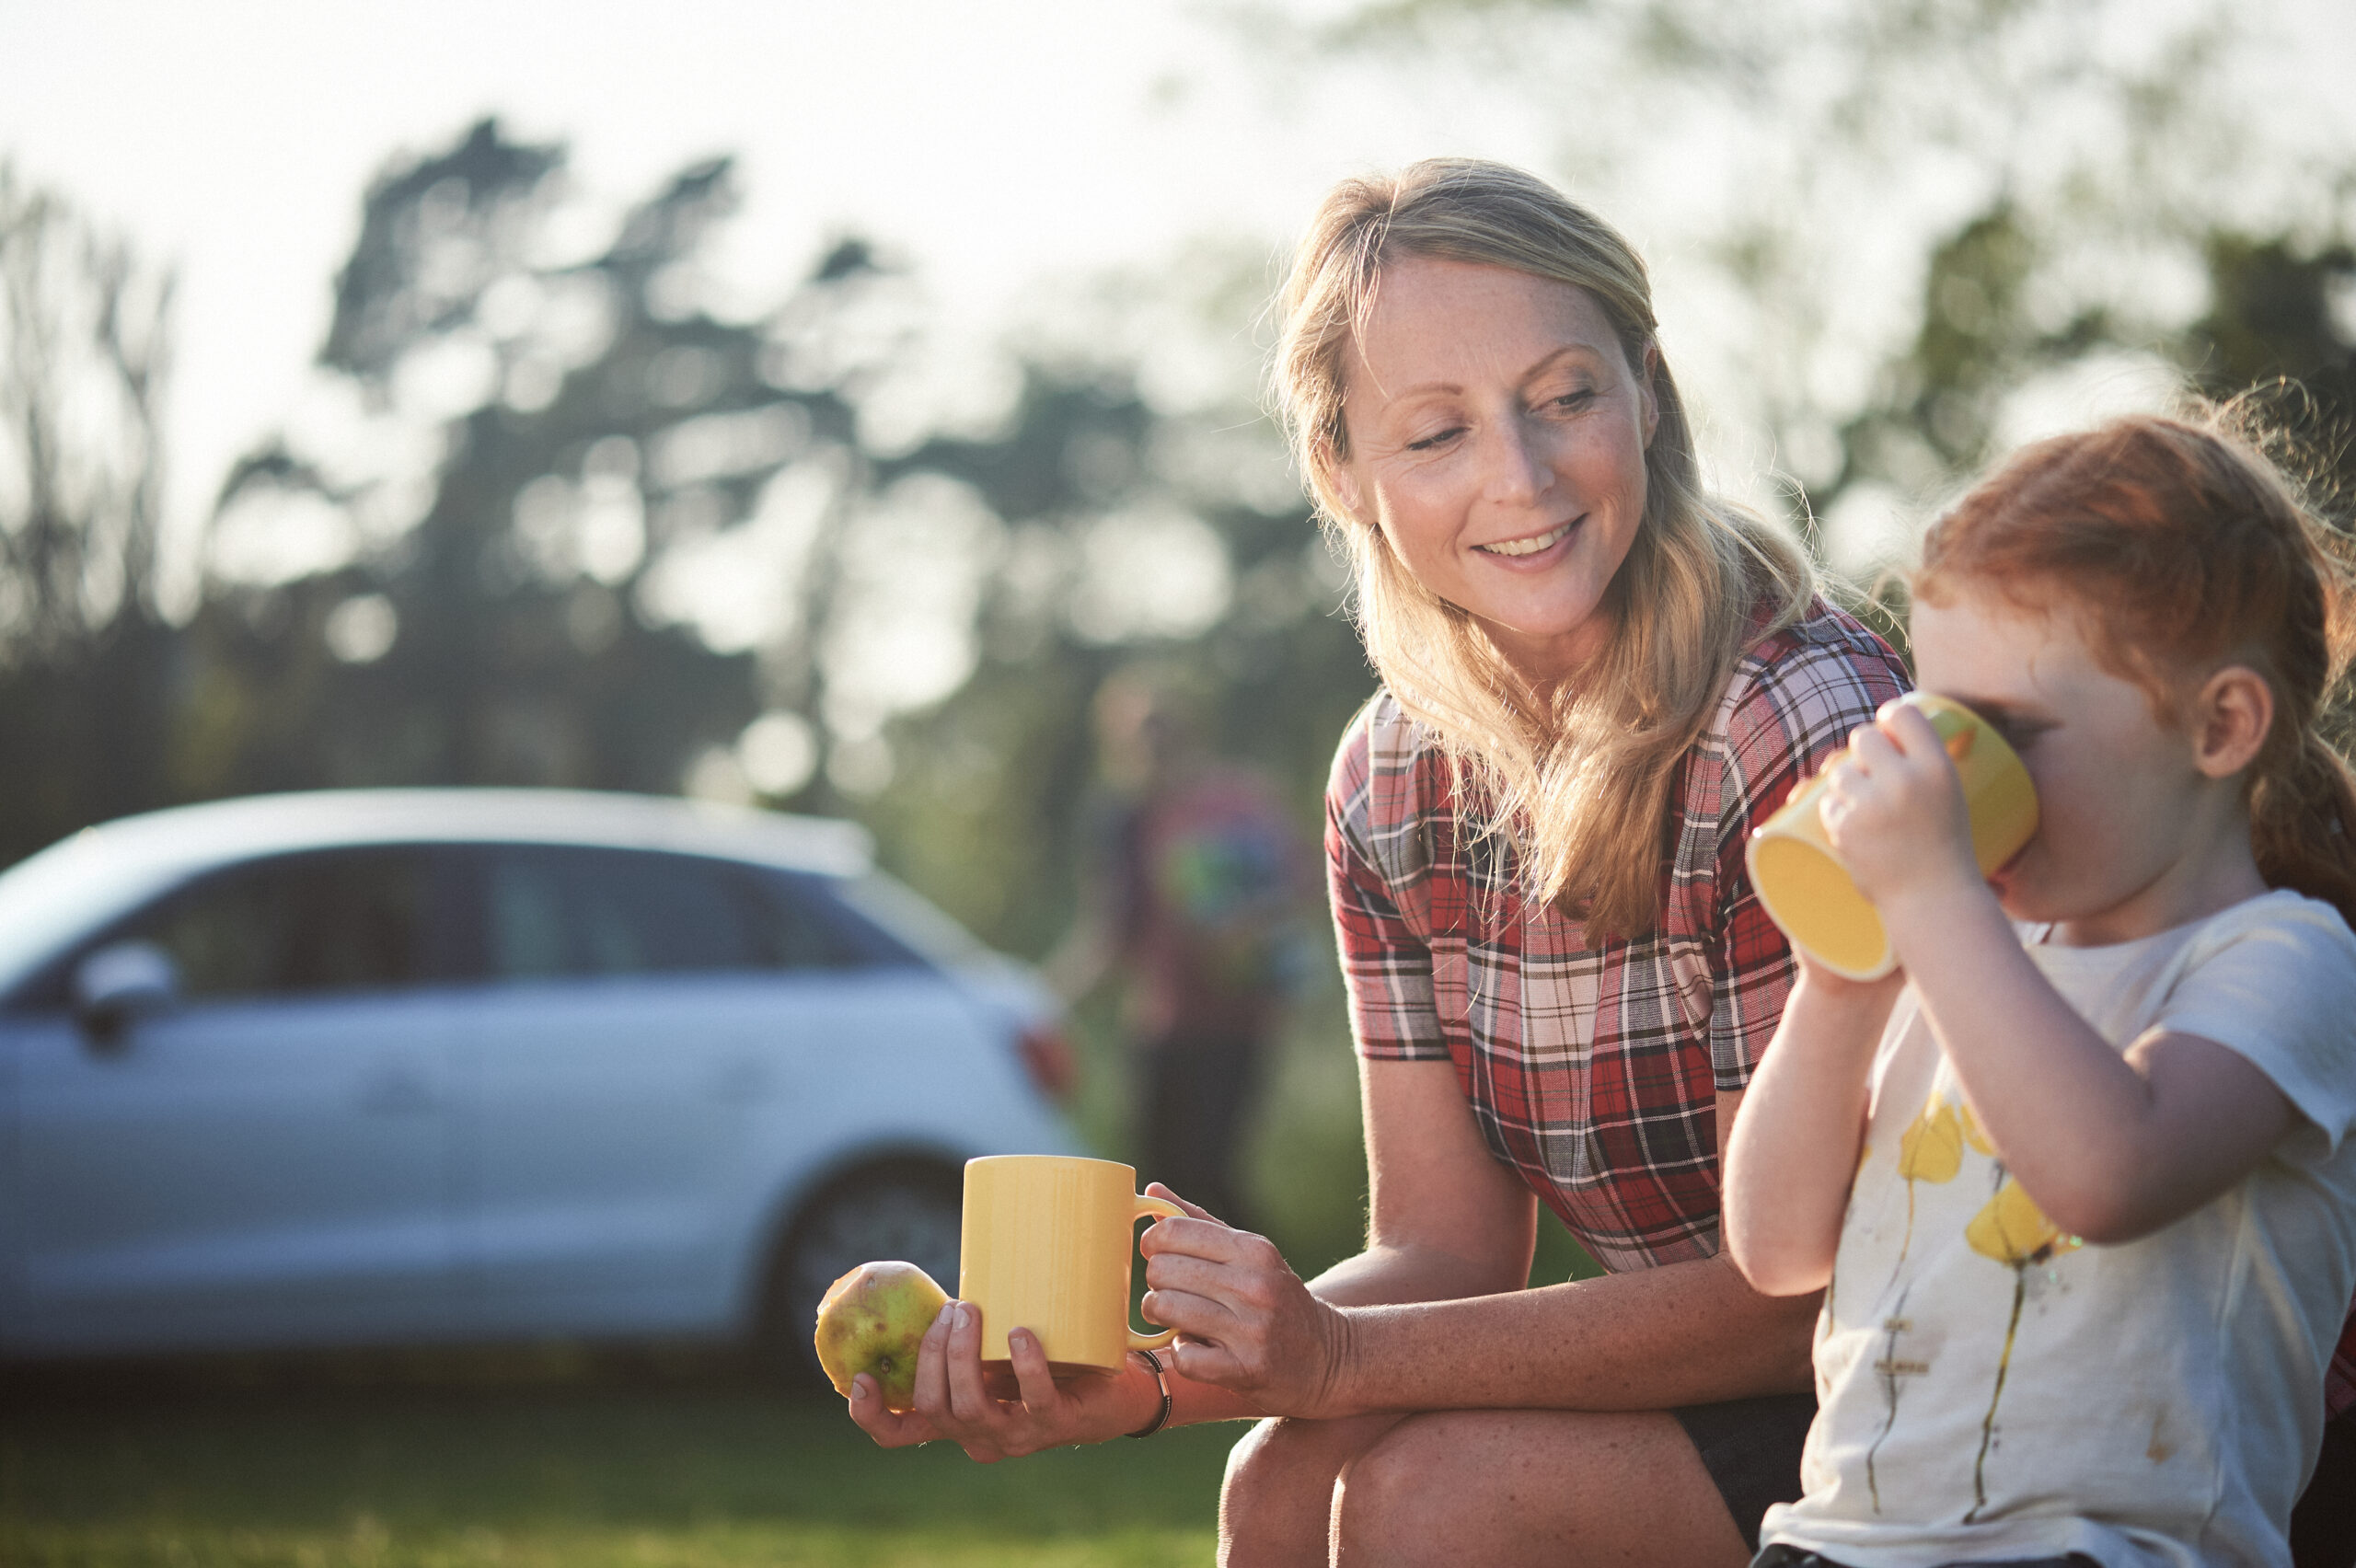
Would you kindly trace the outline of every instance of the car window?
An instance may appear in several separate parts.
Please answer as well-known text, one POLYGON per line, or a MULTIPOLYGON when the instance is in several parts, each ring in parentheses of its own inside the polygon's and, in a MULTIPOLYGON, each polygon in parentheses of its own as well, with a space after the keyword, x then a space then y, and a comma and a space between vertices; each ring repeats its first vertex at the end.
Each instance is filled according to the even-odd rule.
POLYGON ((393 847, 289 856, 251 863, 208 878, 135 919, 117 936, 156 943, 176 961, 183 995, 194 999, 375 989, 417 984, 426 978, 425 928, 432 859, 424 850, 393 847))
POLYGON ((860 960, 826 918, 791 888, 729 861, 656 852, 548 847, 499 849, 489 854, 481 890, 485 969, 490 978, 514 980, 555 977, 841 967, 860 960))

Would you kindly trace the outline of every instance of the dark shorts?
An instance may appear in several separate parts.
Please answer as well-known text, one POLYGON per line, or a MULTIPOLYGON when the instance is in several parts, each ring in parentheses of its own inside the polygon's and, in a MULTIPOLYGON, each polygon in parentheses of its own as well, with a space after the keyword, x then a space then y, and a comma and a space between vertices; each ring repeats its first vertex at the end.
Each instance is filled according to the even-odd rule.
POLYGON ((1758 1551, 1761 1519, 1771 1504, 1795 1502, 1801 1496, 1800 1460, 1805 1439, 1817 1408, 1813 1392, 1767 1396, 1677 1408, 1671 1411, 1696 1448, 1750 1551, 1758 1551))

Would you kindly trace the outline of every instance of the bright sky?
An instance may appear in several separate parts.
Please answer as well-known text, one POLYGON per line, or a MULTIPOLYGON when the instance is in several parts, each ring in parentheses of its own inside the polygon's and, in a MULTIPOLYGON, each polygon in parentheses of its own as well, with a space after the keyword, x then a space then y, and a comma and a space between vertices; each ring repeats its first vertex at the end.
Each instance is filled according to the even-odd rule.
MULTIPOLYGON (((442 146, 484 112, 497 111, 514 135, 570 139, 577 182, 612 199, 636 199, 690 159, 738 153, 747 203, 727 236, 729 269, 756 300, 782 289, 829 233, 853 227, 905 251, 952 319, 987 322, 1039 277, 1157 258, 1204 230, 1284 235, 1334 177, 1366 166, 1401 162, 1441 144, 1438 115, 1369 103, 1352 122, 1299 123, 1234 34, 1191 9, 1156 0, 808 1, 650 6, 605 0, 338 0, 338 4, 0 0, 0 152, 181 269, 170 514, 182 526, 204 507, 228 460, 286 414, 326 325, 331 278, 355 234, 363 187, 397 150, 442 146)), ((1460 126, 1492 151, 1530 158, 1537 144, 1460 126)))
MULTIPOLYGON (((737 152, 748 202, 729 236, 729 271, 756 300, 790 280, 828 233, 852 227, 905 250, 951 322, 990 324, 1040 279, 1166 257, 1192 235, 1244 234, 1280 243, 1337 175, 1449 150, 1547 167, 1576 106, 1526 91, 1484 92, 1473 73, 1413 70, 1413 90, 1303 85, 1277 51, 1245 37, 1209 6, 1173 0, 695 0, 662 6, 607 0, 0 0, 0 153, 181 269, 169 518, 182 529, 201 514, 230 458, 288 415, 326 323, 331 275, 350 247, 364 184, 398 151, 444 146, 478 115, 494 110, 521 136, 570 139, 578 183, 608 199, 636 198, 690 158, 737 152)), ((2342 0, 2281 0, 2282 60, 2349 123, 2344 83, 2356 76, 2356 9, 2342 0)), ((1288 11, 1334 10, 1344 0, 1287 0, 1288 11)), ((1653 240, 1641 213, 1620 213, 1640 244, 1653 240)), ((1695 306, 1671 307, 1669 324, 1702 319, 1695 306)), ((1656 253, 1668 289, 1680 258, 1656 253)))

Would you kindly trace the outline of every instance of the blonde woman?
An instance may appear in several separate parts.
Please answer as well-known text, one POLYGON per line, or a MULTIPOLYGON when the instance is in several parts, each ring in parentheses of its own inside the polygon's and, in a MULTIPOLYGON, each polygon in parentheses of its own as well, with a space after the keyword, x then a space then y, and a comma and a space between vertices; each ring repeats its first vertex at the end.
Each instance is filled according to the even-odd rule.
POLYGON ((1814 1302, 1759 1297, 1719 1252, 1718 1143, 1781 1012, 1794 963, 1742 874, 1748 833, 1905 682, 1889 649, 1817 595, 1806 560, 1784 536, 1703 490, 1685 413, 1657 343, 1643 262, 1615 232, 1536 178, 1493 164, 1439 159, 1336 188, 1316 214, 1288 282, 1277 383, 1302 471, 1356 564, 1358 617, 1384 687, 1344 736, 1328 796, 1327 864, 1359 1059, 1372 1198, 1368 1249, 1304 1285, 1267 1241, 1195 1214, 1149 1231, 1147 1317, 1184 1332, 1161 1369, 1057 1387, 1028 1338, 1015 1340, 1019 1399, 984 1386, 976 1313, 953 1303, 927 1343, 913 1414, 894 1416, 862 1388, 851 1413, 887 1445, 946 1435, 984 1460, 1185 1421, 1264 1417, 1232 1455, 1220 1510, 1223 1562, 1741 1564, 1767 1505, 1797 1496, 1814 1302), (1601 1279, 1527 1287, 1541 1201, 1607 1268, 1601 1279))

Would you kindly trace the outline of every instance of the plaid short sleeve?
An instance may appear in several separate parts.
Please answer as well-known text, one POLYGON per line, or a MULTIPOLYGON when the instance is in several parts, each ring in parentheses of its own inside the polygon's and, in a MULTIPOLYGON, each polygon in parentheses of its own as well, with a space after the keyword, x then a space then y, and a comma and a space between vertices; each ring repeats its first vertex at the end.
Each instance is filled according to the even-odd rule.
POLYGON ((1670 790, 1660 928, 1625 940, 1594 937, 1558 907, 1525 898, 1511 843, 1459 809, 1456 781, 1434 737, 1380 692, 1345 733, 1329 785, 1325 842, 1331 894, 1357 1051, 1369 1059, 1449 1059, 1490 1154, 1514 1170, 1608 1269, 1620 1270, 1711 1255, 1718 1246, 1716 1091, 1742 1086, 1775 1025, 1794 974, 1788 950, 1750 892, 1741 856, 1749 833, 1881 702, 1903 690, 1903 669, 1888 649, 1854 619, 1819 604, 1798 624, 1763 638, 1746 654, 1670 790))
POLYGON ((1429 884, 1428 870, 1416 862, 1415 821, 1401 816, 1378 827, 1370 807, 1377 768, 1396 762, 1396 758, 1377 759, 1370 705, 1349 732, 1337 755, 1327 795, 1325 847, 1330 898, 1355 1039, 1360 1055, 1380 1059, 1449 1059, 1435 1005, 1428 920, 1420 917, 1429 884), (1386 833, 1390 876, 1377 870, 1372 835, 1386 833))
POLYGON ((1716 822, 1713 882, 1716 906, 1705 914, 1712 988, 1710 1047, 1715 1088, 1726 1092, 1745 1088, 1775 1030, 1796 976, 1796 964, 1785 938, 1768 915, 1750 880, 1744 854, 1753 831, 1783 805, 1795 788, 1837 755, 1855 728, 1871 721, 1877 707, 1907 690, 1905 672, 1887 646, 1861 627, 1820 618, 1802 623, 1755 649, 1735 674, 1721 719, 1704 736, 1688 767, 1687 818, 1716 822))

